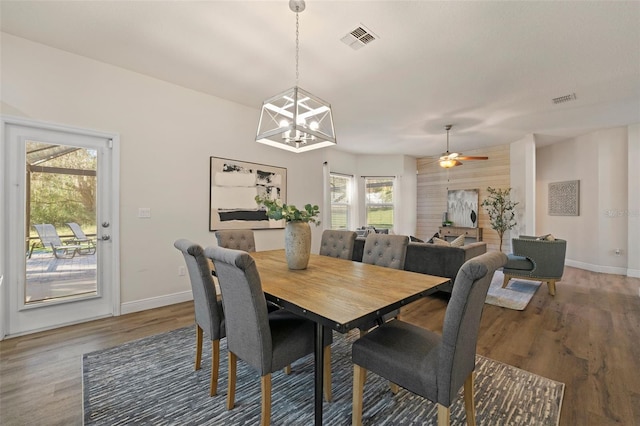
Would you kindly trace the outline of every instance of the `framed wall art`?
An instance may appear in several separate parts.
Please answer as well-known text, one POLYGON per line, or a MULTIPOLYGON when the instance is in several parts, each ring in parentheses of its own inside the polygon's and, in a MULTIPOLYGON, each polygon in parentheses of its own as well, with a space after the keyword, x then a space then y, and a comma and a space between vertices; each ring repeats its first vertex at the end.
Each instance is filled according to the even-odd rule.
POLYGON ((270 220, 266 215, 264 208, 260 208, 255 201, 256 195, 273 199, 279 199, 286 204, 287 194, 287 169, 285 168, 223 158, 210 157, 210 187, 209 230, 212 231, 224 229, 273 229, 284 228, 285 224, 284 220, 270 220))
POLYGON ((448 190, 447 209, 447 216, 449 221, 453 222, 453 226, 460 227, 476 228, 478 225, 478 189, 468 189, 466 190, 448 190))
POLYGON ((579 216, 579 180, 573 180, 571 181, 557 182, 548 184, 548 214, 555 216, 579 216))

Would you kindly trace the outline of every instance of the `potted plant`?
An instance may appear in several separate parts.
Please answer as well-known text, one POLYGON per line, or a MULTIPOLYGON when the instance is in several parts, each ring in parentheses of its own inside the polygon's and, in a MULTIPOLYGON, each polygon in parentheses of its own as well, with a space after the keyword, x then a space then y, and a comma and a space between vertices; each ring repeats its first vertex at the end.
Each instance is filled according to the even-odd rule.
POLYGON ((502 248, 503 236, 506 231, 514 228, 517 224, 515 217, 515 206, 520 203, 510 200, 510 194, 511 188, 504 189, 488 187, 487 190, 490 195, 482 201, 481 205, 489 215, 491 227, 498 233, 500 241, 499 249, 502 253, 502 248))
POLYGON ((317 227, 320 223, 318 217, 320 213, 318 205, 306 204, 302 210, 291 204, 285 204, 279 199, 275 200, 256 196, 255 201, 266 208, 265 212, 268 218, 275 220, 285 220, 285 253, 289 269, 306 269, 310 257, 311 243, 311 232, 309 223, 314 223, 317 227))

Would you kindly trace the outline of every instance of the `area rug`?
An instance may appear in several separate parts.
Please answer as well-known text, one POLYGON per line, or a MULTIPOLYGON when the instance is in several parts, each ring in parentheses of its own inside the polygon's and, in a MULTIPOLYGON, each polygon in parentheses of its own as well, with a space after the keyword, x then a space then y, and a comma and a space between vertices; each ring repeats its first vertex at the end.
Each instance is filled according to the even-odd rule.
MULTIPOLYGON (((236 405, 232 411, 226 411, 227 360, 226 339, 221 342, 220 378, 217 397, 209 397, 210 353, 204 351, 201 370, 193 371, 195 331, 189 327, 131 342, 117 347, 83 355, 83 411, 85 425, 115 425, 136 424, 159 425, 257 425, 260 418, 260 383, 258 375, 242 362, 238 361, 236 405)), ((477 421, 479 425, 557 425, 564 391, 563 384, 478 355, 475 382, 477 421)), ((394 396, 389 390, 388 382, 370 373, 365 384, 363 420, 365 425, 436 425, 437 409, 433 403, 403 390, 394 396)), ((281 371, 272 374, 272 425, 308 425, 313 423, 313 356, 308 356, 292 364, 292 374, 286 375, 281 371)), ((353 371, 350 354, 351 343, 357 338, 357 334, 341 335, 335 332, 332 354, 333 402, 324 403, 324 425, 349 425, 351 421, 353 371)), ((460 396, 451 407, 452 425, 465 425, 464 400, 460 396)))
POLYGON ((513 279, 509 283, 506 288, 502 288, 504 276, 502 271, 496 271, 492 280, 485 302, 489 304, 516 310, 524 310, 537 290, 541 286, 541 282, 513 279))

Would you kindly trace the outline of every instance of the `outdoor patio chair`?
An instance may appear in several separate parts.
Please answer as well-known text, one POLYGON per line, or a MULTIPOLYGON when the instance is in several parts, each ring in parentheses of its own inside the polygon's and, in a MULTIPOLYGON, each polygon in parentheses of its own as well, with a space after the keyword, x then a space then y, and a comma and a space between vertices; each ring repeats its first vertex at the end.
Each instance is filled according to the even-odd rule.
POLYGON ((66 223, 74 234, 74 238, 71 243, 79 245, 82 247, 78 251, 79 254, 95 254, 96 250, 95 240, 88 238, 82 230, 79 224, 72 222, 66 223))
POLYGON ((39 238, 45 248, 51 247, 52 250, 55 257, 59 259, 64 258, 73 258, 79 251, 82 247, 72 242, 64 243, 59 236, 55 228, 52 224, 34 224, 33 227, 35 228, 39 238))

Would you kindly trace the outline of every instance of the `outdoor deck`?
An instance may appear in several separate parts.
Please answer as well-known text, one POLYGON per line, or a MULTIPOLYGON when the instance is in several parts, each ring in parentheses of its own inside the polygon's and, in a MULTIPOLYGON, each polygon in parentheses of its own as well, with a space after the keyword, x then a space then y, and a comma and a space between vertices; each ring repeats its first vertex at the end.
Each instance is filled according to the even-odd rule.
POLYGON ((26 259, 26 303, 30 302, 95 292, 97 288, 97 254, 78 255, 69 259, 58 259, 50 252, 34 252, 31 257, 26 259))

